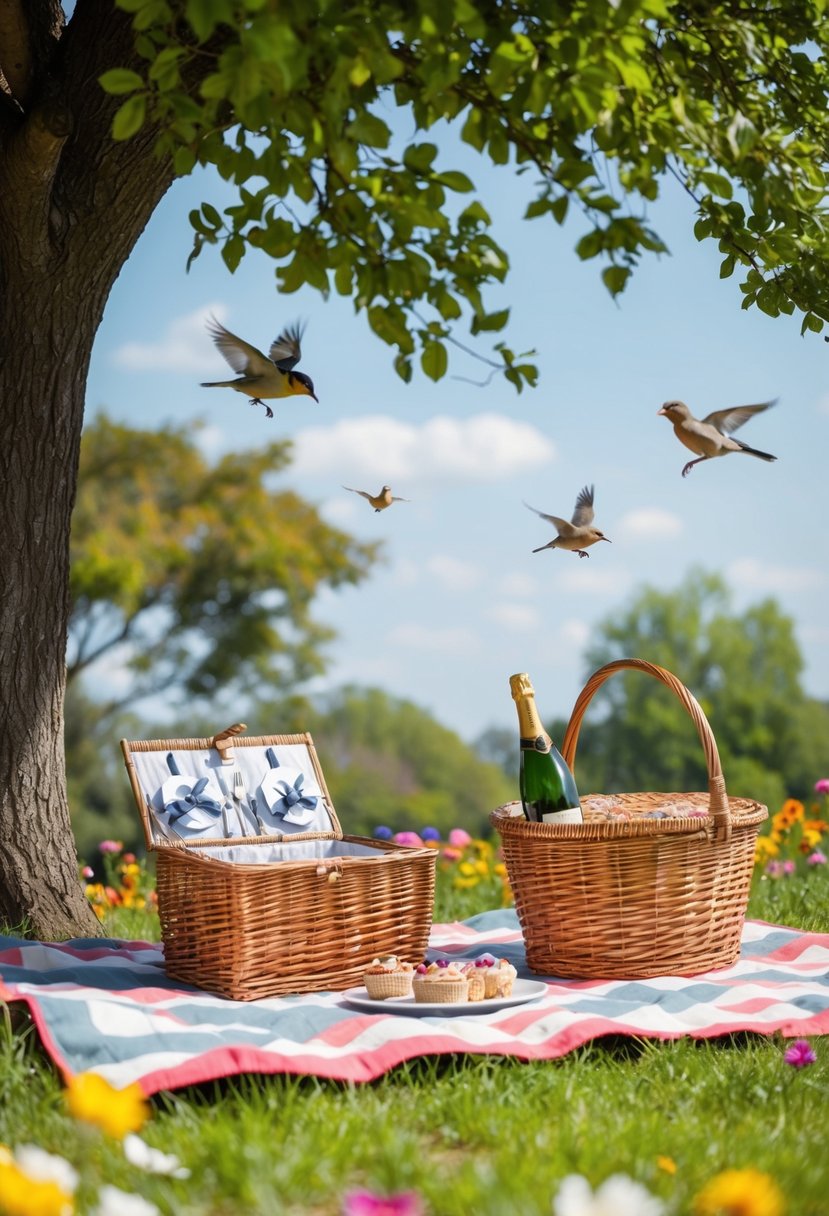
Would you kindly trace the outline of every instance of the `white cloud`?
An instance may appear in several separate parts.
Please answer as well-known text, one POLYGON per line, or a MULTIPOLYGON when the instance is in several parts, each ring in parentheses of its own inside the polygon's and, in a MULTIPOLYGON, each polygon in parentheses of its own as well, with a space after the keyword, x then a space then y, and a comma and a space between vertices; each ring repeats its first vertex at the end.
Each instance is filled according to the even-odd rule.
POLYGON ((309 427, 299 432, 295 439, 294 469, 297 475, 337 475, 349 484, 375 492, 380 484, 391 484, 395 492, 407 497, 409 484, 444 479, 475 483, 490 482, 540 468, 555 459, 555 446, 533 425, 488 412, 464 419, 436 416, 419 425, 404 422, 387 415, 373 415, 342 420, 329 427, 309 427), (359 479, 366 479, 369 485, 361 485, 359 479))
MULTIPOLYGON (((147 343, 129 342, 117 348, 112 355, 113 362, 122 367, 137 371, 175 371, 211 375, 211 368, 224 362, 213 346, 205 325, 208 316, 212 315, 222 322, 227 316, 227 308, 219 303, 213 303, 171 321, 163 337, 157 341, 147 343)), ((226 377, 231 378, 233 373, 226 368, 226 377)))
POLYGON ((428 574, 450 591, 465 591, 470 590, 479 585, 483 577, 483 572, 479 567, 447 555, 436 555, 428 560, 426 567, 428 574))
POLYGON ((727 579, 735 588, 770 593, 801 592, 824 586, 827 580, 824 571, 816 567, 775 565, 752 558, 741 558, 731 563, 726 570, 727 579))
POLYGON ((492 606, 487 613, 490 619, 510 630, 517 632, 525 632, 538 628, 541 623, 541 616, 534 604, 522 602, 502 602, 492 606))
POLYGON ((616 530, 619 535, 634 539, 669 539, 677 536, 683 531, 683 524, 680 518, 672 513, 656 507, 647 507, 628 512, 619 521, 616 530))
POLYGON ((576 649, 582 649, 587 642, 590 635, 590 626, 583 620, 579 618, 571 618, 563 621, 559 628, 559 635, 562 642, 576 649))
POLYGON ((433 653, 455 656, 472 654, 477 648, 477 639, 473 638, 468 629, 459 627, 432 628, 418 623, 400 623, 388 633, 387 642, 392 645, 433 653))
POLYGON ((204 456, 210 459, 220 454, 223 448, 229 449, 231 445, 230 440, 222 428, 214 424, 196 427, 192 433, 194 442, 204 456))

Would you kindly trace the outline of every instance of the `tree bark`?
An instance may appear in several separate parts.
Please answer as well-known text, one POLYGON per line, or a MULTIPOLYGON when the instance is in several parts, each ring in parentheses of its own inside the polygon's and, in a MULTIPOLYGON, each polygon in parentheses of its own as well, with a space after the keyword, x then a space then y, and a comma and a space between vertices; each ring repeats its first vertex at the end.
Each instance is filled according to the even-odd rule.
MULTIPOLYGON (((4 94, 14 102, 0 107, 0 516, 0 843, 0 922, 46 940, 99 932, 99 926, 81 888, 67 801, 63 739, 70 522, 75 496, 87 374, 93 342, 113 282, 173 177, 171 166, 154 155, 155 130, 148 129, 123 144, 110 140, 111 121, 121 99, 106 96, 97 80, 110 66, 142 67, 135 57, 130 17, 107 0, 80 0, 60 39, 54 0, 31 0, 24 6, 0 0, 0 9, 24 21, 6 25, 17 30, 26 45, 11 48, 14 68, 5 72, 4 94)), ((0 68, 10 47, 0 44, 0 68)))

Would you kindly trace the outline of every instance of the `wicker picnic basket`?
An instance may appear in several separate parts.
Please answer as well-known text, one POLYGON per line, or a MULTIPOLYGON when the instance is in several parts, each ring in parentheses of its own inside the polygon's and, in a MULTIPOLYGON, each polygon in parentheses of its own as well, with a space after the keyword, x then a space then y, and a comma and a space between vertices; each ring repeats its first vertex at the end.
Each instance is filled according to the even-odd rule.
POLYGON ((346 988, 361 982, 364 971, 377 956, 393 954, 418 964, 425 953, 433 915, 436 851, 343 834, 309 733, 238 738, 239 725, 214 737, 120 742, 148 847, 156 853, 157 894, 167 974, 172 977, 239 1001, 283 994, 346 988), (191 765, 193 772, 228 765, 247 770, 250 784, 268 748, 300 749, 311 780, 315 780, 327 830, 226 837, 220 828, 220 839, 177 839, 152 799, 165 753, 191 765))
MULTIPOLYGON (((572 770, 580 725, 593 694, 613 673, 627 669, 641 670, 661 681, 676 694, 694 722, 704 750, 708 771, 708 793, 633 793, 613 795, 613 801, 633 817, 568 824, 533 823, 524 818, 520 803, 510 803, 492 812, 490 820, 500 834, 505 862, 523 931, 529 968, 538 973, 571 978, 639 978, 658 975, 687 975, 729 966, 738 958, 759 826, 768 816, 767 808, 754 801, 727 796, 716 741, 700 705, 679 680, 663 668, 639 659, 624 659, 606 664, 592 675, 576 702, 560 750, 572 770), (640 817, 670 803, 687 805, 705 817, 649 818, 640 817)), ((602 796, 582 797, 583 808, 602 796)))

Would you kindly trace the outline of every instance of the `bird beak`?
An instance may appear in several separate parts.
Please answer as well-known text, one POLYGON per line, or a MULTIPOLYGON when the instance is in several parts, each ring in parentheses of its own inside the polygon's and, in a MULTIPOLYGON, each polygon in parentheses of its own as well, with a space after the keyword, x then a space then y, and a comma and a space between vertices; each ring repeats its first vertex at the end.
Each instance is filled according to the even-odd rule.
POLYGON ((667 416, 667 412, 665 408, 660 408, 657 412, 657 416, 667 416))
POLYGON ((600 539, 607 542, 608 543, 612 543, 609 538, 605 537, 607 536, 602 536, 600 539))

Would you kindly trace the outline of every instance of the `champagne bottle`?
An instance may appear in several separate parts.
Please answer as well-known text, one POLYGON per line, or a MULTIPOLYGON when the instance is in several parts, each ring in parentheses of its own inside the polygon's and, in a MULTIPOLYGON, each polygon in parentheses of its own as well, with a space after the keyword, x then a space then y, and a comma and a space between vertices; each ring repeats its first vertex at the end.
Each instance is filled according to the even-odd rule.
POLYGON ((583 819, 578 792, 573 775, 563 758, 544 728, 536 706, 534 690, 526 673, 519 673, 510 677, 511 694, 516 703, 519 723, 520 751, 519 787, 525 816, 529 821, 553 823, 581 823, 583 819))

